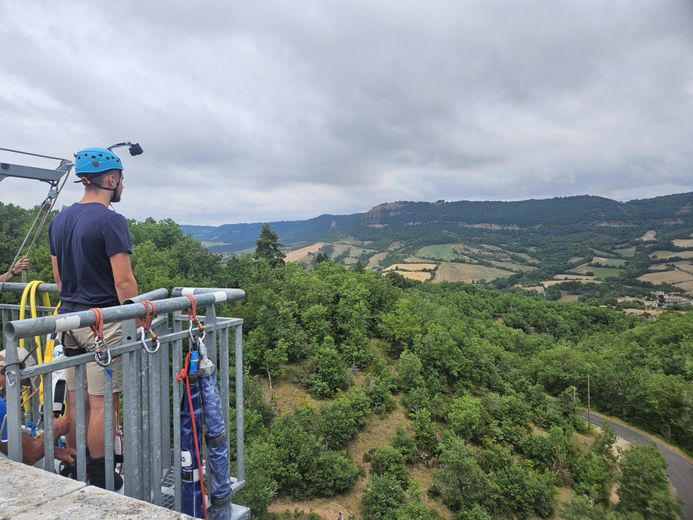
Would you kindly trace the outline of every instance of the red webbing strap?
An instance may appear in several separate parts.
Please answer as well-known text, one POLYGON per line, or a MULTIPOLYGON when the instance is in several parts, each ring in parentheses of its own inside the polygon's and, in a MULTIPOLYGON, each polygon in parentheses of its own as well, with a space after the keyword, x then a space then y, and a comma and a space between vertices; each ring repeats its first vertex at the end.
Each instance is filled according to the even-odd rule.
POLYGON ((145 316, 143 320, 143 328, 147 331, 151 329, 151 325, 153 320, 156 316, 156 306, 154 302, 147 300, 143 300, 142 304, 145 310, 145 316))
POLYGON ((186 313, 189 317, 190 321, 194 321, 193 322, 197 321, 196 306, 196 302, 195 298, 191 295, 185 295, 185 297, 187 297, 191 303, 191 308, 190 312, 186 311, 186 313))
POLYGON ((90 310, 95 314, 96 320, 95 324, 90 327, 94 335, 94 338, 103 345, 104 339, 104 319, 102 310, 99 308, 91 308, 90 310))

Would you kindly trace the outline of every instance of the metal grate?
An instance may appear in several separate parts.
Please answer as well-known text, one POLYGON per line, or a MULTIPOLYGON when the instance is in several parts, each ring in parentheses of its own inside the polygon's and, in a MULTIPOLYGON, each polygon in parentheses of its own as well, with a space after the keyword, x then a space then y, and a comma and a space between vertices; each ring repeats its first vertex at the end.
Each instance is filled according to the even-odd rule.
POLYGON ((174 472, 172 466, 165 471, 165 472, 161 487, 161 506, 171 510, 175 510, 175 495, 174 472))

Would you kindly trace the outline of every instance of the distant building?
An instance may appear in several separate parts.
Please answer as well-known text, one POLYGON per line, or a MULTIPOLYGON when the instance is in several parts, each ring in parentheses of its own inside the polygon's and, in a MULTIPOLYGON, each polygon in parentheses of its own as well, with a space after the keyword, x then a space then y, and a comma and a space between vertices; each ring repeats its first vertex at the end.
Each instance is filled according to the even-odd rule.
POLYGON ((545 290, 544 286, 540 285, 536 286, 528 286, 526 287, 521 284, 517 284, 512 287, 528 291, 535 292, 541 295, 545 295, 545 290))

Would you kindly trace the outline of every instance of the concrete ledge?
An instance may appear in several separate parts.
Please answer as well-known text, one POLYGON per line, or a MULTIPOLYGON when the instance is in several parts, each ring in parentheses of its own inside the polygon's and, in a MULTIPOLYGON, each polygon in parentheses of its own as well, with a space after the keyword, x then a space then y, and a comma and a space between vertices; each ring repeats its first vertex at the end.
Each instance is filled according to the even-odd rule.
POLYGON ((28 520, 41 519, 72 519, 77 520, 100 519, 120 519, 137 517, 157 520, 188 519, 192 517, 138 500, 91 486, 6 459, 0 459, 0 516, 3 520, 8 519, 28 520))

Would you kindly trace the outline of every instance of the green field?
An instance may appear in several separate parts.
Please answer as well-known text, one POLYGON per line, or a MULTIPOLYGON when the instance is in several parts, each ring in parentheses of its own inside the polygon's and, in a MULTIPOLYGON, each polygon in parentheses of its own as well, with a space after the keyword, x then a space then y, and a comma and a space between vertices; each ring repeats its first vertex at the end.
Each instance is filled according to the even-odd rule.
POLYGON ((437 245, 431 245, 420 248, 414 255, 424 258, 434 259, 446 261, 451 261, 462 257, 454 249, 460 245, 458 244, 441 244, 437 245))
POLYGON ((590 248, 592 252, 596 254, 596 255, 605 256, 610 256, 613 254, 610 252, 608 252, 593 248, 590 248))
POLYGON ((616 259, 601 257, 595 257, 592 259, 592 263, 597 263, 609 267, 624 267, 627 261, 623 259, 616 259))
POLYGON ((627 248, 615 249, 614 252, 618 254, 620 256, 626 258, 631 258, 635 256, 636 248, 636 246, 634 246, 627 248))
POLYGON ((583 264, 569 271, 571 273, 581 274, 585 274, 589 272, 593 273, 596 278, 602 278, 619 277, 623 273, 623 269, 614 268, 592 267, 587 264, 583 264))

